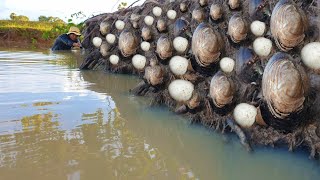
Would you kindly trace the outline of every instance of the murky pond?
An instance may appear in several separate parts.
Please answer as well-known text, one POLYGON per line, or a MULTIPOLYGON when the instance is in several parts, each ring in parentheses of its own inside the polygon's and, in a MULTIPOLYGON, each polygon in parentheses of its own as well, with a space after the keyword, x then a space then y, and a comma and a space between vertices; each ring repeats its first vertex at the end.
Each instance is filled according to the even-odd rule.
POLYGON ((149 108, 146 99, 128 94, 128 89, 132 88, 139 80, 132 76, 108 74, 102 72, 88 71, 79 71, 77 68, 81 62, 80 52, 74 52, 53 54, 48 52, 20 51, 0 49, 0 179, 7 180, 15 179, 32 180, 64 180, 137 179, 209 179, 220 180, 277 179, 300 180, 304 179, 315 180, 320 178, 320 166, 317 161, 307 159, 307 152, 298 152, 292 153, 282 149, 260 148, 256 149, 254 153, 247 153, 241 146, 235 137, 224 137, 200 126, 189 124, 187 120, 173 114, 164 109, 154 108, 149 108))

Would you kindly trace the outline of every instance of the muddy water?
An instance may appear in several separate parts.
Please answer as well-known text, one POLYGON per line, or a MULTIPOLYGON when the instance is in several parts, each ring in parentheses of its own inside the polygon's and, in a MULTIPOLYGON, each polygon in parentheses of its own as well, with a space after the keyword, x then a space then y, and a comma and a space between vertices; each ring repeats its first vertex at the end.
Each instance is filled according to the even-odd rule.
POLYGON ((148 100, 140 97, 135 97, 128 94, 128 89, 132 88, 139 80, 135 77, 130 76, 106 74, 101 72, 87 71, 81 71, 77 69, 81 61, 81 52, 61 53, 55 54, 44 52, 5 50, 0 50, 0 179, 7 180, 15 179, 32 180, 79 180, 118 179, 212 179, 216 180, 281 179, 299 180, 306 179, 314 180, 320 177, 320 165, 315 161, 308 160, 306 152, 299 152, 291 153, 281 149, 259 148, 253 153, 247 153, 239 144, 236 137, 222 136, 197 125, 190 125, 187 120, 170 113, 165 109, 153 108, 147 108, 148 100))

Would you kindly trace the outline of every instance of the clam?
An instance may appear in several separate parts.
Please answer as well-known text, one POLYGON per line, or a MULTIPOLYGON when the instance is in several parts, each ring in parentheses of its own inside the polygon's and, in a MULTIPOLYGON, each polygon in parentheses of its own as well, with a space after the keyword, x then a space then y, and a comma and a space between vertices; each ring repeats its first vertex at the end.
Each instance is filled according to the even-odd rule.
POLYGON ((228 0, 228 4, 231 9, 237 9, 240 5, 240 0, 228 0))
POLYGON ((159 66, 156 58, 151 58, 150 61, 150 66, 148 66, 145 68, 145 72, 144 77, 148 83, 149 84, 153 86, 156 86, 163 83, 164 73, 164 72, 161 66, 159 66))
POLYGON ((152 39, 152 33, 150 28, 145 26, 146 27, 143 27, 141 31, 141 35, 144 41, 148 41, 152 39))
POLYGON ((182 12, 186 12, 188 9, 188 7, 186 3, 185 2, 181 2, 183 3, 180 3, 180 11, 182 12))
POLYGON ((209 92, 213 102, 216 107, 221 108, 232 102, 234 95, 235 91, 235 87, 234 83, 231 78, 229 78, 226 76, 220 71, 219 72, 215 74, 211 80, 210 85, 210 90, 209 92))
POLYGON ((101 55, 105 57, 106 55, 107 57, 110 47, 110 45, 105 41, 103 41, 100 47, 100 51, 101 55))
POLYGON ((167 25, 165 20, 161 18, 161 20, 160 18, 157 22, 157 25, 156 25, 159 32, 163 32, 167 30, 167 25))
POLYGON ((272 56, 264 70, 262 81, 262 93, 269 110, 274 117, 278 119, 285 119, 291 115, 291 114, 300 112, 303 109, 309 87, 309 81, 305 72, 303 68, 299 64, 295 63, 290 55, 283 53, 277 53, 272 56))
POLYGON ((203 23, 199 24, 194 33, 192 39, 192 51, 198 64, 203 67, 205 67, 209 66, 209 65, 217 62, 222 50, 224 46, 220 33, 214 29, 213 28, 212 26, 206 23, 203 23))
POLYGON ((230 37, 233 42, 238 43, 243 40, 247 37, 248 29, 248 24, 246 20, 239 14, 234 14, 229 21, 228 28, 228 33, 230 37))
POLYGON ((110 31, 111 25, 107 20, 105 20, 101 22, 100 25, 100 33, 103 35, 105 35, 110 31))
POLYGON ((123 30, 125 31, 122 31, 119 37, 119 46, 118 46, 123 56, 126 57, 130 56, 136 53, 136 51, 139 46, 139 40, 137 36, 132 32, 128 30, 123 30))
POLYGON ((189 22, 188 22, 184 19, 180 18, 176 20, 174 25, 174 29, 173 30, 174 36, 178 36, 185 33, 189 28, 190 26, 189 27, 189 22))
POLYGON ((217 20, 221 18, 223 13, 223 10, 221 4, 215 3, 213 3, 210 8, 210 15, 213 20, 217 20))
POLYGON ((208 4, 208 0, 199 0, 199 3, 201 7, 207 6, 208 4))
POLYGON ((301 43, 305 37, 305 33, 308 27, 308 22, 305 13, 297 6, 292 1, 288 0, 280 0, 276 5, 272 12, 270 23, 271 34, 272 34, 279 49, 283 51, 288 51, 301 43))
POLYGON ((237 77, 243 81, 243 82, 248 83, 254 82, 257 78, 257 74, 253 68, 257 58, 254 54, 252 50, 245 47, 240 47, 236 59, 236 65, 235 70, 237 77))
POLYGON ((204 10, 201 8, 197 8, 193 10, 192 13, 192 18, 195 19, 199 24, 200 22, 201 24, 202 20, 203 22, 206 16, 204 10))
POLYGON ((196 92, 194 91, 190 100, 186 103, 189 109, 191 109, 191 110, 196 108, 200 106, 201 100, 201 99, 200 95, 196 92))
POLYGON ((163 35, 158 39, 156 47, 156 51, 161 59, 166 59, 172 56, 173 52, 173 45, 171 40, 168 36, 164 35, 163 35))

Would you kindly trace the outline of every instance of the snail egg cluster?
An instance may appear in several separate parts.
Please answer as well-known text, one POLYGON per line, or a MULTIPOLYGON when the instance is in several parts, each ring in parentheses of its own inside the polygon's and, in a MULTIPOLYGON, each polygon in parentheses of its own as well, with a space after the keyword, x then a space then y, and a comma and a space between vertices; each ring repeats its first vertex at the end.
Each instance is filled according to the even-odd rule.
POLYGON ((117 65, 119 61, 119 56, 115 55, 111 55, 109 58, 110 63, 114 65, 117 65))
POLYGON ((102 39, 99 37, 94 37, 92 40, 93 45, 98 48, 100 47, 102 43, 102 39))
POLYGON ((145 67, 146 63, 146 57, 139 54, 135 54, 137 55, 134 55, 132 59, 132 63, 135 68, 139 70, 141 70, 145 67))
POLYGON ((222 71, 226 73, 229 73, 233 71, 235 65, 235 61, 232 59, 228 57, 225 57, 221 59, 219 64, 222 71))
POLYGON ((189 61, 185 58, 180 56, 175 56, 173 57, 172 57, 169 63, 169 67, 172 72, 176 75, 184 75, 187 71, 189 61))
POLYGON ((235 108, 233 114, 235 121, 242 127, 250 127, 254 124, 257 113, 257 109, 255 106, 245 103, 239 103, 235 108))
POLYGON ((184 80, 182 80, 178 79, 173 81, 169 84, 168 89, 170 96, 175 100, 179 102, 187 101, 191 99, 193 91, 194 91, 194 86, 191 82, 184 80))

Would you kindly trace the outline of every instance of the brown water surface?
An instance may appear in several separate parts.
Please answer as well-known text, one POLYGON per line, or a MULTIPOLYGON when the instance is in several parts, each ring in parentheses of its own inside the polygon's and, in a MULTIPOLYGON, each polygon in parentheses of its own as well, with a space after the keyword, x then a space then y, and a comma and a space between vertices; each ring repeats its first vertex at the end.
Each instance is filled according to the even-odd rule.
POLYGON ((127 91, 140 81, 136 77, 123 75, 115 75, 92 71, 79 71, 77 68, 82 60, 80 51, 53 54, 49 52, 21 51, 0 49, 0 180, 89 180, 112 179, 189 179, 240 180, 263 179, 300 180, 304 179, 313 180, 320 179, 320 165, 315 161, 308 160, 306 152, 299 152, 291 153, 281 149, 259 148, 253 153, 247 153, 240 145, 235 137, 224 137, 200 126, 188 124, 188 121, 161 108, 148 108, 146 99, 129 95, 127 91))

